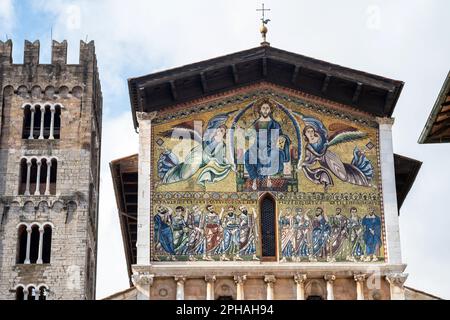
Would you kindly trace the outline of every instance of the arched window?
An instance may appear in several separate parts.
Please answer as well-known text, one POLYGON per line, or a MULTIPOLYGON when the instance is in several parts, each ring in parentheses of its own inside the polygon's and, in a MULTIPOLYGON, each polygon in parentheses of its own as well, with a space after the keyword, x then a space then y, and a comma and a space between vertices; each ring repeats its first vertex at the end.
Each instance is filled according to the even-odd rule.
POLYGON ((25 225, 21 225, 18 230, 18 237, 17 258, 17 264, 21 264, 25 263, 26 256, 27 242, 27 228, 25 225))
POLYGON ((52 228, 50 223, 46 223, 43 228, 36 224, 34 224, 29 228, 22 224, 18 228, 17 258, 17 264, 35 264, 50 263, 51 259, 52 228))
POLYGON ((37 225, 33 225, 31 229, 31 233, 30 252, 30 263, 33 264, 37 263, 39 255, 39 247, 40 235, 39 228, 37 225))
POLYGON ((43 104, 29 105, 28 104, 23 107, 24 111, 22 138, 25 139, 60 139, 61 115, 61 110, 62 106, 58 104, 56 105, 43 104))
POLYGON ((28 289, 28 299, 26 300, 36 300, 36 297, 37 293, 35 287, 31 286, 28 289))
POLYGON ((21 195, 52 195, 56 194, 57 166, 57 161, 54 157, 50 160, 45 158, 37 159, 38 158, 27 159, 23 158, 20 163, 20 170, 19 193, 21 195))
POLYGON ((267 192, 260 200, 261 224, 261 240, 262 256, 263 260, 270 261, 276 260, 276 203, 274 198, 267 192))
POLYGON ((39 296, 38 297, 39 300, 44 301, 42 300, 47 300, 49 290, 48 289, 46 286, 40 286, 38 292, 39 296))
POLYGON ((21 301, 25 300, 24 289, 22 286, 20 286, 16 288, 16 291, 15 300, 20 301, 21 301))
POLYGON ((44 264, 49 263, 50 263, 51 251, 51 243, 52 233, 52 229, 50 225, 45 225, 44 228, 43 240, 42 251, 42 260, 44 264))

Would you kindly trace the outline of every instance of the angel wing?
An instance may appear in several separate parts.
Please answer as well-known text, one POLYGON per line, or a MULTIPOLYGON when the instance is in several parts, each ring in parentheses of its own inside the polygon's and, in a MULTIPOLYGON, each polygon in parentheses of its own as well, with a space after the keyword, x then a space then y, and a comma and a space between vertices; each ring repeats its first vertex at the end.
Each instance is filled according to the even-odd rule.
POLYGON ((196 125, 195 121, 187 121, 189 122, 184 122, 176 125, 168 130, 160 133, 161 136, 168 138, 188 138, 191 140, 197 141, 197 142, 201 143, 202 139, 202 138, 200 133, 202 129, 201 124, 200 126, 196 125))
POLYGON ((330 142, 329 140, 328 146, 332 146, 338 144, 352 141, 362 139, 368 136, 367 135, 367 134, 360 131, 345 131, 337 134, 333 136, 333 137, 330 142))
POLYGON ((226 113, 220 114, 219 114, 210 119, 207 124, 205 132, 203 136, 203 141, 207 143, 208 144, 211 142, 214 137, 216 133, 216 129, 223 125, 225 125, 226 121, 229 119, 230 115, 237 111, 238 110, 234 110, 226 113))

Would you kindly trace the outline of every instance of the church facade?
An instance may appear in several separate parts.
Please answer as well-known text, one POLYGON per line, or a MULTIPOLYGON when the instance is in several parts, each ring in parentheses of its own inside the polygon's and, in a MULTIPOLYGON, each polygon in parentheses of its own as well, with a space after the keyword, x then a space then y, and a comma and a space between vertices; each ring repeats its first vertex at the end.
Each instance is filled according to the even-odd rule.
POLYGON ((406 266, 401 257, 399 225, 399 209, 420 167, 419 161, 393 154, 391 129, 394 121, 391 116, 403 86, 402 82, 346 68, 274 48, 265 43, 261 47, 129 80, 130 97, 135 126, 139 128, 139 154, 111 162, 111 168, 119 210, 130 278, 137 293, 127 297, 141 299, 405 299, 406 266))

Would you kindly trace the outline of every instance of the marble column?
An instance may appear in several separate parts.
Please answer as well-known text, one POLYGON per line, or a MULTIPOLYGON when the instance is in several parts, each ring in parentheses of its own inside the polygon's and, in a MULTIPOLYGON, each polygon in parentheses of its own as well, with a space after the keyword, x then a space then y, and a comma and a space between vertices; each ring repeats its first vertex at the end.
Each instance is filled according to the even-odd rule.
POLYGON ((44 139, 44 122, 45 110, 45 106, 40 106, 41 119, 40 126, 40 133, 38 139, 44 139))
POLYGON ((389 282, 390 286, 390 290, 391 300, 405 300, 405 293, 404 284, 409 274, 405 273, 394 273, 386 275, 386 280, 389 282))
POLYGON ((137 118, 139 125, 139 148, 138 171, 138 210, 137 214, 138 218, 137 235, 137 265, 150 265, 150 259, 151 231, 151 216, 152 212, 151 207, 151 162, 152 158, 151 151, 151 141, 152 121, 156 116, 156 112, 149 113, 143 112, 136 112, 137 118))
POLYGON ((324 278, 326 282, 327 294, 327 300, 334 300, 334 282, 336 279, 335 275, 325 275, 324 278))
POLYGON ((34 126, 35 110, 35 106, 31 106, 30 109, 31 114, 30 125, 30 131, 28 139, 34 139, 33 134, 34 126))
POLYGON ((186 279, 186 277, 184 276, 175 276, 174 278, 176 282, 176 300, 184 300, 185 298, 184 291, 184 287, 186 279))
POLYGON ((43 262, 42 257, 43 245, 43 241, 44 229, 43 227, 39 227, 39 232, 40 234, 39 241, 38 258, 36 263, 38 264, 42 264, 43 262))
POLYGON ((234 278, 234 280, 236 284, 237 296, 237 300, 243 300, 245 299, 244 294, 244 284, 246 280, 246 275, 235 275, 234 278))
POLYGON ((366 274, 355 274, 354 277, 355 282, 356 282, 357 300, 365 300, 364 295, 364 286, 366 278, 366 274))
POLYGON ((32 163, 30 159, 27 159, 27 167, 26 184, 26 188, 24 194, 25 196, 29 196, 30 194, 30 187, 31 169, 32 163))
POLYGON ((38 160, 37 161, 37 173, 36 182, 36 186, 35 190, 34 195, 40 195, 40 181, 41 169, 41 165, 42 163, 40 159, 38 160))
POLYGON ((46 159, 47 168, 46 185, 45 192, 44 194, 46 195, 50 195, 50 186, 51 180, 50 182, 51 174, 51 168, 52 164, 51 159, 46 159))
POLYGON ((274 285, 276 281, 276 279, 274 275, 265 275, 264 280, 266 284, 267 288, 267 300, 273 300, 274 298, 274 285))
POLYGON ((294 276, 294 280, 296 284, 296 296, 297 300, 305 300, 305 282, 307 278, 307 275, 305 274, 295 274, 294 276))
POLYGON ((26 255, 25 259, 24 264, 30 264, 30 255, 31 237, 32 229, 29 225, 26 230, 27 232, 27 236, 26 251, 26 255))
POLYGON ((154 280, 154 276, 155 275, 144 272, 142 273, 138 272, 134 272, 132 276, 132 281, 137 290, 137 300, 151 300, 151 288, 153 284, 154 280))
POLYGON ((215 299, 214 284, 216 280, 216 276, 214 275, 207 275, 205 276, 206 286, 206 300, 213 300, 215 299))
POLYGON ((55 111, 55 107, 53 104, 50 109, 51 113, 50 131, 49 135, 49 139, 54 139, 54 125, 55 111))
POLYGON ((386 247, 388 263, 391 264, 402 264, 400 242, 399 223, 396 186, 392 136, 392 127, 394 122, 394 118, 377 118, 379 125, 379 145, 380 161, 382 186, 383 206, 386 235, 386 247))

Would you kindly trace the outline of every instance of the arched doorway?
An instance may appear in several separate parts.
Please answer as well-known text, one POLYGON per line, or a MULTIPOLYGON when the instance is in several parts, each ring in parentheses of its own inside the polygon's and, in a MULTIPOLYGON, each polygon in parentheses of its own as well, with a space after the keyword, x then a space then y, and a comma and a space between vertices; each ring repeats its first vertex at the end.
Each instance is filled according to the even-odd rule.
POLYGON ((276 202, 274 198, 270 193, 265 193, 260 199, 260 204, 261 238, 261 256, 263 261, 276 261, 277 257, 277 253, 276 218, 276 202))

